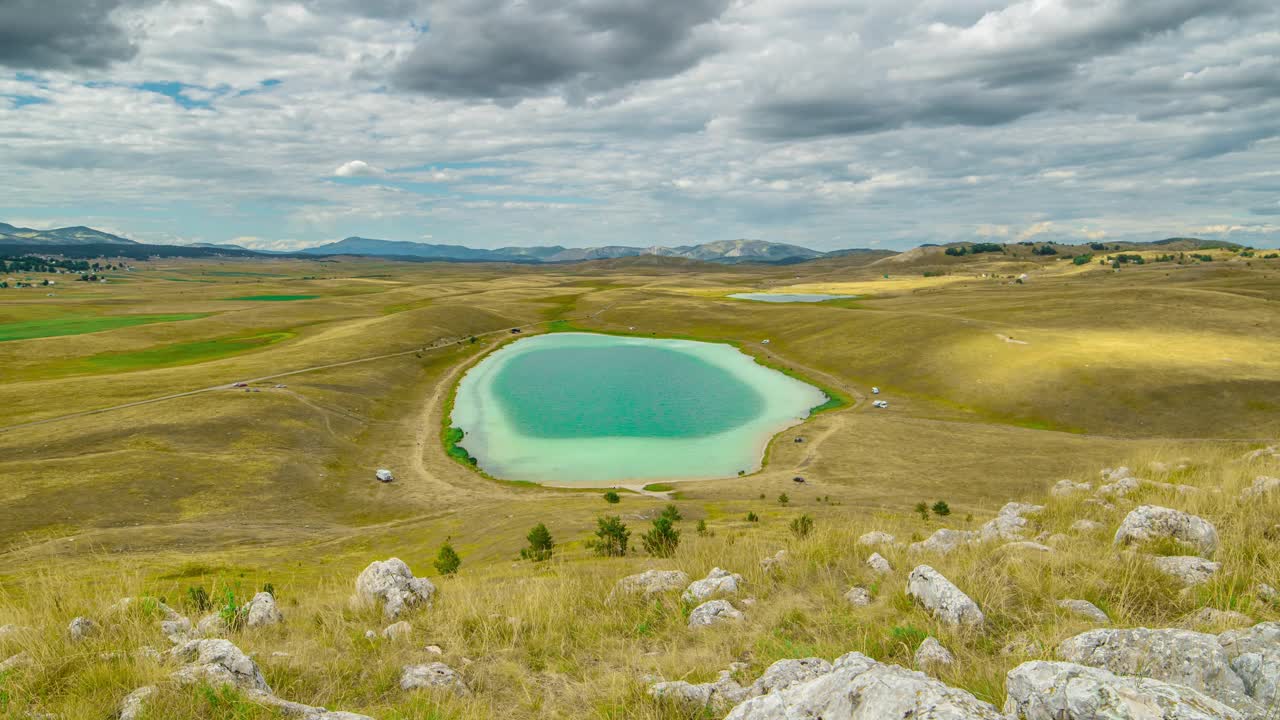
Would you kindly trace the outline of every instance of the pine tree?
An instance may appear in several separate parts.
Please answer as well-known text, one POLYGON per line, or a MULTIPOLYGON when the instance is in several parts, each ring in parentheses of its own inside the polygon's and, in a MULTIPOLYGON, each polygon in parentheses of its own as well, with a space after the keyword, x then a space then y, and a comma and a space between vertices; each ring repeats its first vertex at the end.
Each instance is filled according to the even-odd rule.
POLYGON ((457 572, 461 564, 461 559, 456 552, 447 541, 440 549, 434 562, 434 566, 439 573, 443 575, 451 575, 457 572))
POLYGON ((652 529, 642 537, 643 546, 647 552, 656 557, 668 558, 672 556, 679 545, 680 537, 680 531, 675 528, 670 518, 664 514, 654 520, 652 529))
POLYGON ((549 531, 544 524, 539 523, 526 535, 530 546, 521 550, 521 557, 536 562, 548 560, 552 555, 555 544, 549 531))
POLYGON ((630 533, 619 516, 605 516, 597 519, 598 527, 596 533, 596 539, 589 544, 597 554, 608 556, 625 556, 630 533))

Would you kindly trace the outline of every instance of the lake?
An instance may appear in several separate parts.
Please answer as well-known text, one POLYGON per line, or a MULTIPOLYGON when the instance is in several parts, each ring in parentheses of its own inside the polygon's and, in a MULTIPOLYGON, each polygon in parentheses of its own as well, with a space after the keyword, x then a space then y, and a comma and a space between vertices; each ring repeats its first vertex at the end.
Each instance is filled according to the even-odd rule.
POLYGON ((481 469, 497 478, 562 484, 730 477, 759 469, 767 442, 780 431, 804 421, 811 409, 828 401, 822 390, 762 365, 730 345, 681 340, 635 338, 584 333, 556 333, 521 339, 497 350, 465 374, 458 387, 450 423, 466 432, 460 444, 475 457, 481 469))
POLYGON ((815 303, 838 299, 851 299, 857 297, 850 295, 815 294, 790 293, 737 293, 727 296, 731 298, 771 303, 815 303))

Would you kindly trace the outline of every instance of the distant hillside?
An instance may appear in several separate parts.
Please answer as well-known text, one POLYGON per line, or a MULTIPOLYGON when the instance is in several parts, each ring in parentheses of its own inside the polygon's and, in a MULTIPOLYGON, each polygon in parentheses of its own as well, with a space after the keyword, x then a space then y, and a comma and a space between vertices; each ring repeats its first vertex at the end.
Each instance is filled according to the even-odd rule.
POLYGON ((135 241, 84 226, 67 227, 48 230, 40 230, 14 226, 0 221, 0 243, 30 245, 63 245, 114 244, 138 245, 135 241))
POLYGON ((471 248, 458 245, 446 245, 350 237, 340 241, 305 249, 301 253, 311 255, 343 254, 423 258, 457 261, 525 262, 554 263, 624 258, 648 255, 682 258, 727 264, 749 262, 782 264, 824 257, 825 253, 794 245, 743 239, 712 242, 698 245, 673 247, 655 246, 646 248, 627 246, 607 246, 584 248, 567 248, 560 246, 522 247, 505 247, 492 250, 471 248))

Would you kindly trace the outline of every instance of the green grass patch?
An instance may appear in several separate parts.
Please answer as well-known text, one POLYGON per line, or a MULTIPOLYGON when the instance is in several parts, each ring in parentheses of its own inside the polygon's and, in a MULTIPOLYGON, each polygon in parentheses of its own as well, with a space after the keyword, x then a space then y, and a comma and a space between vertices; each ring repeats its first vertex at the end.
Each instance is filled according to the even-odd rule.
POLYGON ((75 316, 4 324, 0 324, 0 342, 92 333, 140 325, 164 322, 173 322, 196 319, 206 317, 211 313, 187 313, 185 314, 98 316, 75 316))
POLYGON ((319 298, 319 295, 282 295, 254 295, 226 298, 223 300, 234 301, 273 302, 286 302, 307 300, 319 298))
POLYGON ((644 486, 643 490, 650 492, 669 492, 675 490, 675 486, 667 483, 653 483, 644 486))
POLYGON ((253 350, 261 349, 293 337, 295 333, 285 332, 277 332, 250 336, 234 336, 201 341, 171 344, 135 351, 101 353, 85 357, 56 362, 40 367, 37 372, 44 378, 77 375, 127 372, 185 365, 215 360, 253 350))

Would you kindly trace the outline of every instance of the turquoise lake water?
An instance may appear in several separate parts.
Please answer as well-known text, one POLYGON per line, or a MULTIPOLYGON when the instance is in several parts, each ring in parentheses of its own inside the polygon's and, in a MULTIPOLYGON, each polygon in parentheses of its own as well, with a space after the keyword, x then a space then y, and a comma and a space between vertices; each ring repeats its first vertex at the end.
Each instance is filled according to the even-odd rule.
POLYGON ((857 296, 847 295, 784 293, 737 293, 727 296, 731 298, 773 303, 816 303, 829 300, 854 298, 857 296))
POLYGON ((766 444, 773 435, 800 422, 828 399, 821 390, 761 365, 732 346, 691 341, 632 338, 582 333, 557 333, 518 340, 498 350, 468 372, 458 386, 451 423, 467 433, 460 444, 477 458, 479 467, 495 477, 557 484, 727 477, 759 469, 766 444))

